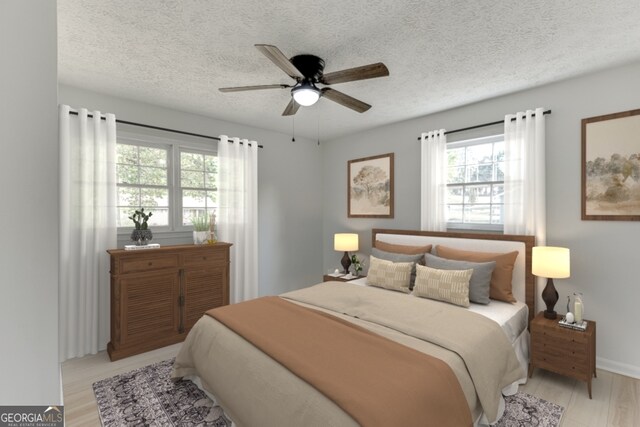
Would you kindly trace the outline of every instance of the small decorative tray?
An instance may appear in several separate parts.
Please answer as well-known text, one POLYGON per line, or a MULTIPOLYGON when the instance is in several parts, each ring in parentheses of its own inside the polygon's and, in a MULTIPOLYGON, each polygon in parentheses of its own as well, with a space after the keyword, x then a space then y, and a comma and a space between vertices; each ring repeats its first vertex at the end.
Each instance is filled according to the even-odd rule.
POLYGON ((581 331, 585 331, 587 328, 587 321, 585 320, 580 321, 582 322, 567 323, 566 318, 562 318, 559 322, 560 326, 564 327, 581 331))

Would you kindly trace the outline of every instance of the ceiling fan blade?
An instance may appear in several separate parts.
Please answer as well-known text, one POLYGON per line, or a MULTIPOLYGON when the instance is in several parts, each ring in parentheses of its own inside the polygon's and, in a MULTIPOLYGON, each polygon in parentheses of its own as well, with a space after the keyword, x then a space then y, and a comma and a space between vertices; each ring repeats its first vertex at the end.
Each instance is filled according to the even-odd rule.
POLYGON ((251 86, 235 87, 231 87, 219 88, 219 91, 224 92, 230 92, 249 91, 253 90, 272 89, 282 89, 292 87, 292 86, 284 84, 274 84, 270 85, 257 85, 251 86))
POLYGON ((292 97, 289 103, 285 109, 282 115, 283 116, 290 116, 296 114, 300 106, 292 97))
POLYGON ((325 84, 334 84, 368 79, 387 76, 389 75, 389 71, 383 63, 375 63, 367 65, 324 74, 324 75, 320 81, 325 84))
POLYGON ((341 105, 351 109, 357 112, 362 113, 370 109, 372 106, 361 101, 343 93, 333 89, 329 88, 322 88, 322 96, 323 96, 341 105))
POLYGON ((263 44, 256 44, 255 47, 259 50, 277 66, 281 69, 292 78, 297 79, 304 79, 303 75, 289 60, 276 46, 263 44))

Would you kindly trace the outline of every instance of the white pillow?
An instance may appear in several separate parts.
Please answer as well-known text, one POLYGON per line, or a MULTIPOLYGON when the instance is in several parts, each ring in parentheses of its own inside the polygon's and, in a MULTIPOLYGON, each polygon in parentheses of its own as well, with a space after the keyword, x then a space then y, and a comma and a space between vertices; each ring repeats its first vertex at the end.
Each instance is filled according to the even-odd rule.
POLYGON ((440 270, 424 266, 416 265, 416 279, 413 291, 414 295, 446 302, 465 307, 469 307, 469 282, 474 269, 462 270, 440 270))
POLYGON ((415 263, 411 262, 395 262, 380 259, 370 255, 370 264, 367 276, 367 284, 388 289, 409 293, 410 281, 412 269, 415 263))

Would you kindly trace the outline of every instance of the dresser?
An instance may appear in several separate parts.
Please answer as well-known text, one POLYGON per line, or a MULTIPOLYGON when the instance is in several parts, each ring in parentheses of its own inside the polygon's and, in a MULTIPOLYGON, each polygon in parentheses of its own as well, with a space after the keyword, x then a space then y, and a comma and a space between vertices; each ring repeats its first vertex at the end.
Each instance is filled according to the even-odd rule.
POLYGON ((107 251, 110 255, 111 293, 111 338, 107 350, 112 361, 183 341, 189 331, 207 310, 229 304, 229 251, 231 244, 221 242, 211 245, 190 245, 164 246, 158 249, 130 250, 117 249, 107 251))

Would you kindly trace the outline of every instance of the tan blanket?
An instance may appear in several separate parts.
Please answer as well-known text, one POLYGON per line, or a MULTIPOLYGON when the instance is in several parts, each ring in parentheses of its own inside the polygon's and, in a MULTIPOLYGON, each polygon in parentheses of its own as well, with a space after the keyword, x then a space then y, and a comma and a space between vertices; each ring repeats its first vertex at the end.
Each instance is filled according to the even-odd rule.
POLYGON ((293 304, 276 297, 267 297, 212 310, 207 313, 230 328, 330 398, 363 426, 387 425, 418 426, 430 425, 449 426, 467 426, 472 424, 471 415, 459 383, 448 365, 438 359, 401 345, 333 316, 293 304))
POLYGON ((506 336, 497 323, 483 316, 460 307, 371 287, 365 287, 335 282, 329 282, 281 295, 288 299, 310 304, 393 329, 409 335, 438 345, 456 353, 463 359, 470 376, 473 381, 480 403, 489 421, 494 422, 497 418, 502 389, 525 375, 506 336))

